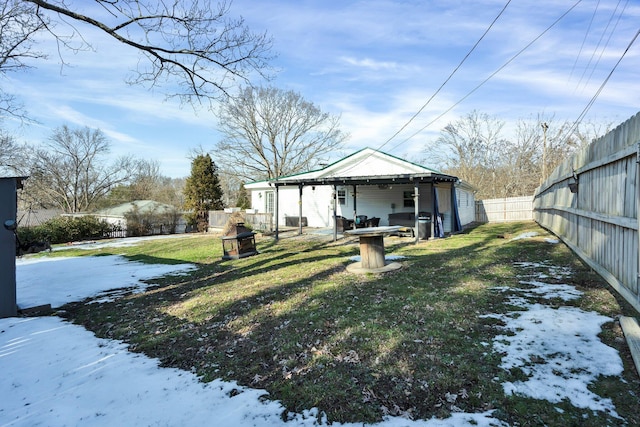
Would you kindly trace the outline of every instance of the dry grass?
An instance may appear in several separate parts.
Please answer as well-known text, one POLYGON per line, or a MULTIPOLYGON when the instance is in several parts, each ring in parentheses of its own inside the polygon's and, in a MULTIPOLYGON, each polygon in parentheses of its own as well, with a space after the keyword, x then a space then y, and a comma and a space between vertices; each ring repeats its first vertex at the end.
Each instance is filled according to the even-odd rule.
MULTIPOLYGON (((239 260, 221 261, 221 243, 210 235, 188 240, 189 252, 155 243, 128 250, 138 259, 191 261, 202 265, 196 273, 179 281, 162 281, 150 292, 130 296, 109 304, 75 304, 68 307, 67 316, 103 337, 125 340, 132 349, 160 359, 165 364, 197 372, 205 382, 220 377, 248 386, 265 389, 292 412, 317 407, 333 422, 374 422, 389 414, 422 419, 447 416, 453 411, 477 412, 496 409, 496 416, 514 425, 615 425, 618 420, 564 403, 559 405, 515 396, 505 396, 500 382, 519 373, 500 370, 500 355, 486 349, 498 331, 495 322, 480 315, 510 311, 501 295, 490 290, 496 286, 518 287, 514 262, 546 260, 556 265, 569 266, 576 272, 568 281, 586 293, 576 305, 614 317, 624 310, 599 278, 582 265, 564 245, 546 245, 541 238, 513 242, 497 236, 514 235, 526 231, 545 232, 532 224, 486 225, 452 237, 413 245, 407 239, 387 238, 387 252, 407 256, 400 271, 383 275, 356 275, 345 272, 350 256, 359 254, 357 244, 304 238, 286 238, 277 243, 268 238, 258 239, 260 255, 239 260)), ((617 324, 612 322, 605 326, 601 339, 619 350, 627 368, 624 378, 602 378, 595 386, 596 391, 613 399, 620 414, 631 424, 640 425, 637 409, 640 387, 617 324)))

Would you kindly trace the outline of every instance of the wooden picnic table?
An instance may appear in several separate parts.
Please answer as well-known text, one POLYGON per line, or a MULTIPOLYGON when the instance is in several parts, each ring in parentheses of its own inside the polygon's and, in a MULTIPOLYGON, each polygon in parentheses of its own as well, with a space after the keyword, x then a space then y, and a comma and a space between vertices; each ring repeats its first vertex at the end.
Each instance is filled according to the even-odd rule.
POLYGON ((385 264, 384 237, 392 233, 396 233, 402 227, 398 226, 383 226, 379 227, 369 227, 350 230, 345 230, 343 233, 359 237, 361 261, 359 267, 364 271, 382 271, 389 264, 385 264))

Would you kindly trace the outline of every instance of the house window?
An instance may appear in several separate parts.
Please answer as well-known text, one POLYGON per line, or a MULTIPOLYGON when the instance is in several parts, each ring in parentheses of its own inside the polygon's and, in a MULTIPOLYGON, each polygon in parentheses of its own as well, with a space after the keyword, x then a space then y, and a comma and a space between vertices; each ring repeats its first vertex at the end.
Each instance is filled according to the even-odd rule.
POLYGON ((346 190, 337 190, 337 195, 339 204, 342 205, 346 205, 346 190))
POLYGON ((415 207, 414 192, 412 191, 404 191, 403 194, 403 206, 406 207, 415 207))

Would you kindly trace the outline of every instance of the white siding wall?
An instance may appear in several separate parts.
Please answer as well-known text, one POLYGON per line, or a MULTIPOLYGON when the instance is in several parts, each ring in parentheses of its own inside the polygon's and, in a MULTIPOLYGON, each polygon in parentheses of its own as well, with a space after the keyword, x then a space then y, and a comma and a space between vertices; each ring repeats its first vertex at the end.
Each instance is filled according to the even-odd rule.
MULTIPOLYGON (((376 185, 361 185, 356 187, 357 195, 356 204, 357 214, 380 218, 380 226, 388 226, 388 215, 392 213, 407 212, 414 213, 415 207, 404 207, 404 191, 414 192, 414 185, 391 185, 387 188, 381 188, 376 185)), ((333 202, 332 197, 333 187, 328 185, 320 186, 304 186, 303 191, 302 215, 307 218, 308 227, 333 227, 333 202)), ((279 225, 284 226, 286 216, 299 217, 299 191, 298 187, 279 187, 279 225)), ((458 187, 457 194, 461 221, 463 225, 473 222, 475 217, 475 208, 472 194, 458 187)), ((440 211, 444 216, 444 228, 446 232, 452 231, 452 216, 451 191, 448 183, 439 187, 438 192, 440 211)), ((338 190, 345 190, 346 194, 345 203, 337 206, 337 215, 352 218, 354 214, 353 185, 338 186, 338 190)), ((262 212, 267 212, 266 198, 266 192, 275 191, 273 187, 251 188, 252 208, 262 212)), ((420 205, 418 210, 432 213, 432 188, 430 184, 423 184, 419 186, 420 198, 420 205)))
MULTIPOLYGON (((330 227, 334 225, 331 219, 332 211, 331 202, 332 190, 331 186, 305 186, 303 189, 303 198, 302 215, 307 218, 308 226, 313 227, 330 227)), ((298 218, 299 212, 299 189, 295 186, 289 187, 280 187, 278 191, 279 204, 278 208, 279 224, 281 226, 285 225, 285 217, 289 216, 298 218)), ((275 192, 274 187, 266 187, 262 188, 253 188, 251 192, 251 198, 252 208, 258 210, 258 212, 268 212, 267 205, 267 192, 275 192)))
POLYGON ((456 188, 456 194, 458 205, 458 209, 460 217, 461 223, 463 226, 471 223, 475 221, 475 197, 473 193, 464 189, 460 188, 456 188))
POLYGON ((267 208, 266 201, 267 200, 266 193, 269 191, 274 191, 272 187, 266 187, 262 188, 251 189, 251 209, 257 209, 258 212, 262 213, 267 212, 267 208))
MULTIPOLYGON (((357 214, 369 217, 377 217, 381 219, 379 225, 384 226, 389 225, 387 216, 391 213, 396 213, 405 212, 414 213, 416 209, 412 206, 404 207, 404 193, 409 192, 414 193, 414 185, 391 185, 387 188, 380 188, 376 185, 364 186, 357 186, 357 214)), ((431 185, 427 184, 419 185, 420 199, 419 211, 432 212, 432 192, 431 185)), ((347 199, 345 205, 338 206, 338 214, 349 218, 353 217, 353 186, 340 187, 347 191, 347 199)))

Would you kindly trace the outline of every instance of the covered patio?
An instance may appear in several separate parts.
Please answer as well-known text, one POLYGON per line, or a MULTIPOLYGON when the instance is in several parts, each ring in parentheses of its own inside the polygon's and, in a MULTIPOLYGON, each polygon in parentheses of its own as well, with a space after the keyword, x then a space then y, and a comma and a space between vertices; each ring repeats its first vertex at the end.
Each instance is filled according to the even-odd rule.
MULTIPOLYGON (((290 177, 273 180, 268 183, 274 188, 274 217, 279 219, 280 193, 281 188, 298 187, 298 215, 296 223, 298 227, 298 234, 302 234, 305 216, 303 199, 305 187, 328 186, 332 188, 332 195, 333 240, 337 241, 339 229, 338 211, 339 201, 338 188, 351 187, 353 209, 347 223, 350 228, 354 229, 360 226, 373 227, 378 226, 378 222, 361 214, 358 210, 358 188, 365 186, 383 189, 396 185, 409 185, 413 190, 412 195, 414 208, 414 212, 404 212, 404 219, 409 218, 413 222, 409 226, 415 230, 414 236, 416 243, 420 240, 417 232, 421 215, 425 213, 420 209, 426 207, 421 201, 421 197, 425 198, 430 204, 428 213, 432 219, 430 223, 430 236, 443 237, 444 231, 440 216, 436 186, 450 186, 452 203, 451 230, 455 232, 463 229, 457 207, 455 185, 458 181, 458 177, 432 172, 425 173, 414 173, 387 175, 379 175, 348 177, 290 177)), ((279 221, 276 220, 274 230, 276 241, 279 237, 279 221)))
POLYGON ((334 241, 344 231, 361 227, 400 226, 402 231, 420 240, 419 231, 424 232, 422 237, 441 237, 446 233, 454 233, 475 220, 474 188, 458 178, 371 148, 365 148, 317 170, 245 184, 245 188, 251 193, 251 210, 271 214, 274 221, 271 227, 277 240, 282 225, 298 228, 298 233, 302 234, 303 227, 332 228, 334 241))

